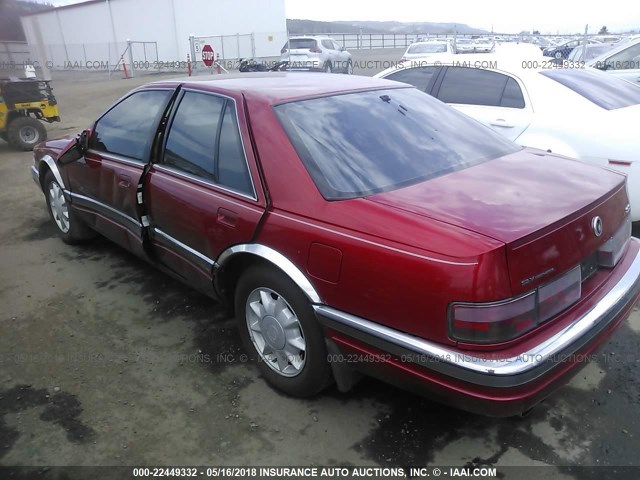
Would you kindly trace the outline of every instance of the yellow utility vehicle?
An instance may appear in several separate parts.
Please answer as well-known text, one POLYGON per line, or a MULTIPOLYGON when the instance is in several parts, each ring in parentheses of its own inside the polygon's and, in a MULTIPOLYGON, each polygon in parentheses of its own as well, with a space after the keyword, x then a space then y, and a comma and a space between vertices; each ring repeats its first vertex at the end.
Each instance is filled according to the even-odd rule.
POLYGON ((47 133, 43 122, 51 123, 60 120, 57 102, 54 96, 49 82, 30 78, 21 79, 15 78, 0 78, 0 137, 15 148, 26 151, 32 150, 35 145, 45 140, 47 133))

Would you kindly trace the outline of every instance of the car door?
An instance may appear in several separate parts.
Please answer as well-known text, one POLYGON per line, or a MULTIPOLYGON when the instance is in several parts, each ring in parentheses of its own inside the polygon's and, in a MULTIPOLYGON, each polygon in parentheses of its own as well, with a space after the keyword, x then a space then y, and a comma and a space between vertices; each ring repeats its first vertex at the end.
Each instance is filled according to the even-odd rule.
POLYGON ((195 287, 207 293, 212 292, 213 266, 220 253, 230 246, 251 241, 266 207, 244 116, 241 96, 237 99, 203 91, 184 89, 180 94, 164 135, 164 147, 146 174, 143 192, 145 209, 148 217, 151 248, 158 261, 195 287))
POLYGON ((333 42, 329 39, 323 39, 321 42, 324 52, 327 57, 327 61, 331 62, 332 66, 332 70, 335 70, 339 68, 337 65, 339 63, 339 59, 337 53, 334 49, 333 42))
POLYGON ((142 241, 142 224, 137 199, 137 188, 150 154, 152 143, 161 118, 175 90, 158 88, 135 91, 118 102, 97 120, 93 126, 88 148, 83 158, 66 166, 70 185, 71 202, 91 227, 117 243, 139 255, 144 256, 142 241))
POLYGON ((525 96, 523 86, 515 77, 489 70, 464 67, 448 67, 444 73, 440 84, 434 93, 437 98, 469 116, 492 128, 514 142, 531 123, 533 112, 532 106, 525 96))

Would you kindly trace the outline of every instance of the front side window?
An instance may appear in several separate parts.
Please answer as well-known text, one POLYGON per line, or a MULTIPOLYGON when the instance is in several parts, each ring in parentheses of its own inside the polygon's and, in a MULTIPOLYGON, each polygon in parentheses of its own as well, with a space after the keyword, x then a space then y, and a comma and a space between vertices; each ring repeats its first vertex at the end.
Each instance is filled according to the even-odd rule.
POLYGON ((445 74, 443 81, 437 96, 442 101, 446 103, 459 104, 493 106, 500 106, 502 95, 509 77, 496 72, 486 70, 463 67, 450 67, 445 74))
POLYGON ((361 197, 414 184, 518 151, 520 147, 463 114, 414 88, 396 88, 331 96, 282 104, 274 108, 294 147, 321 193, 328 201, 361 197))
POLYGON ((640 69, 640 43, 639 43, 615 54, 608 58, 605 63, 606 69, 615 70, 640 69))
POLYGON ((191 175, 245 194, 253 195, 253 189, 242 143, 233 101, 211 94, 188 91, 183 95, 171 124, 166 143, 163 161, 164 165, 191 175))
POLYGON ((169 90, 148 90, 134 93, 116 105, 97 121, 91 141, 91 148, 103 152, 121 155, 134 160, 145 161, 149 151, 160 116, 164 111, 173 92, 169 90))

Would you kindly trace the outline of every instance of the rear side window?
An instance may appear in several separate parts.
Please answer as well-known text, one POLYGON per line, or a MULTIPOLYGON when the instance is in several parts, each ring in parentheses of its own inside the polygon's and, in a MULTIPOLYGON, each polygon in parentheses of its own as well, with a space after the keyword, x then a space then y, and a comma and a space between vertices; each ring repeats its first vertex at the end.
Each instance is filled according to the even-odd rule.
POLYGON ((330 40, 322 40, 322 45, 327 49, 332 50, 334 49, 333 44, 330 40))
POLYGON ((290 49, 308 49, 315 48, 316 46, 316 40, 314 39, 292 39, 289 41, 290 49))
POLYGON ((515 108, 525 108, 525 103, 524 98, 520 87, 515 79, 509 77, 506 84, 502 97, 501 101, 500 106, 504 107, 515 108))
POLYGON ((188 174, 248 195, 254 194, 251 180, 239 130, 234 104, 231 100, 209 94, 187 91, 180 102, 172 122, 167 138, 163 161, 164 165, 188 174))
POLYGON ((414 88, 397 88, 339 95, 287 103, 274 107, 293 145, 323 196, 329 200, 336 200, 361 197, 414 184, 518 151, 520 147, 465 115, 414 88))
POLYGON ((208 180, 215 181, 214 156, 218 127, 225 99, 212 95, 190 92, 186 92, 181 100, 171 125, 165 148, 164 164, 189 174, 208 180))
POLYGON ((561 84, 602 108, 612 110, 640 104, 640 88, 630 82, 602 72, 585 69, 549 69, 539 73, 561 84))
POLYGON ((434 75, 439 67, 417 67, 415 68, 409 68, 397 71, 385 77, 386 79, 406 83, 414 86, 422 91, 426 91, 434 75))
POLYGON ((446 103, 492 106, 500 106, 503 92, 509 77, 495 72, 480 69, 461 67, 449 67, 446 72, 437 96, 442 101, 446 103))
POLYGON ((227 102, 221 127, 218 151, 217 174, 218 182, 222 185, 247 194, 252 194, 253 190, 248 170, 237 121, 235 110, 230 102, 227 102))
POLYGON ((125 156, 135 160, 142 161, 146 159, 155 131, 160 116, 164 111, 173 91, 163 90, 149 90, 135 93, 124 99, 110 110, 96 123, 90 146, 98 151, 125 156))

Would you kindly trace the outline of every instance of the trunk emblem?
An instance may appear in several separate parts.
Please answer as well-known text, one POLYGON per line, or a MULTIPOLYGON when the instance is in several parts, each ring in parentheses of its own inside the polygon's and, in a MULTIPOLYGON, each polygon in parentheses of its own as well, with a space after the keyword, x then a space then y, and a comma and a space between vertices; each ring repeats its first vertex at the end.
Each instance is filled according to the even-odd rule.
POLYGON ((600 237, 602 235, 603 231, 603 223, 601 217, 597 216, 593 218, 592 223, 592 228, 594 233, 596 237, 600 237))

